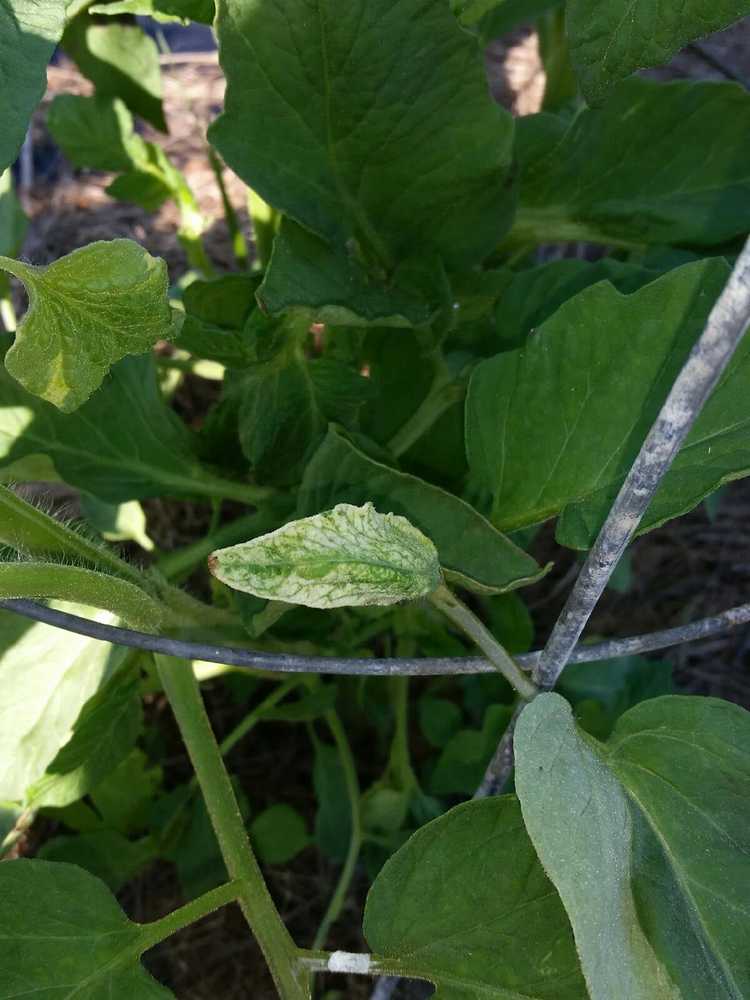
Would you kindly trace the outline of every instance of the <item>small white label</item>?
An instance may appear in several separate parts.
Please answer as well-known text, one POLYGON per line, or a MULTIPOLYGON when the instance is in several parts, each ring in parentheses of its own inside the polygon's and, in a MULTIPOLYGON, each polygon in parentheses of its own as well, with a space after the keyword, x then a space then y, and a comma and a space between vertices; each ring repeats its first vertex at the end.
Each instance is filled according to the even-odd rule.
POLYGON ((365 975, 369 974, 371 963, 371 957, 369 954, 353 953, 342 951, 337 951, 332 953, 328 961, 328 970, 332 972, 365 975))

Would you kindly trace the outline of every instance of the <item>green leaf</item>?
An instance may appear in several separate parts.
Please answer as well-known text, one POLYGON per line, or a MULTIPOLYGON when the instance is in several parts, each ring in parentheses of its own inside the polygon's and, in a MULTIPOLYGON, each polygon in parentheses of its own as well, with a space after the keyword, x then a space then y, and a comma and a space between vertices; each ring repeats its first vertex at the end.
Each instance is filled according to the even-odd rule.
POLYGON ((138 748, 134 748, 107 777, 92 790, 91 799, 104 825, 124 834, 134 834, 147 827, 150 809, 162 782, 163 775, 161 766, 152 765, 144 752, 138 748))
MULTIPOLYGON (((582 548, 590 545, 661 406, 700 332, 730 272, 722 260, 714 259, 680 267, 629 296, 622 296, 606 283, 595 285, 568 301, 530 338, 526 347, 480 363, 473 373, 467 401, 467 452, 474 479, 493 497, 491 520, 503 531, 538 523, 563 512, 557 536, 560 543, 582 548)), ((750 472, 750 454, 747 448, 747 398, 750 391, 750 343, 744 341, 660 487, 638 530, 646 531, 691 509, 716 487, 750 472)))
POLYGON ((521 204, 509 241, 520 244, 574 240, 629 247, 658 243, 716 246, 750 229, 750 164, 736 154, 737 129, 750 130, 750 94, 735 84, 679 81, 663 84, 635 78, 619 87, 601 109, 582 110, 570 123, 544 115, 520 119, 518 141, 521 164, 521 204), (555 126, 545 141, 532 141, 530 136, 539 131, 540 118, 555 126))
MULTIPOLYGON (((39 623, 31 623, 3 610, 0 614, 0 751, 0 801, 25 801, 29 788, 41 778, 74 733, 74 727, 85 705, 117 670, 125 654, 107 644, 39 623)), ((88 612, 74 605, 64 605, 65 609, 82 615, 88 612)), ((98 621, 112 622, 111 615, 100 613, 95 616, 98 621)))
POLYGON ((462 712, 458 705, 448 699, 424 695, 419 700, 418 705, 419 723, 421 731, 429 743, 434 747, 443 747, 459 728, 462 720, 462 712))
POLYGON ((283 485, 298 482, 308 456, 324 436, 329 420, 336 420, 347 426, 355 423, 359 409, 376 391, 369 381, 348 365, 339 361, 323 358, 307 359, 305 350, 308 323, 290 319, 278 323, 265 319, 258 313, 245 327, 244 336, 253 338, 254 363, 227 382, 226 399, 236 404, 240 444, 257 477, 263 481, 283 485))
POLYGON ((94 85, 98 96, 121 99, 130 110, 144 118, 160 130, 167 131, 162 105, 162 86, 158 46, 139 26, 120 23, 97 24, 85 11, 68 23, 62 41, 63 47, 81 71, 94 85))
POLYGON ((448 795, 452 794, 473 795, 480 782, 501 738, 509 723, 512 711, 508 705, 491 705, 486 712, 481 730, 463 729, 454 733, 445 745, 430 777, 429 788, 431 793, 438 795, 448 795))
POLYGON ((81 510, 87 521, 108 541, 133 541, 147 551, 154 550, 154 544, 147 534, 147 522, 145 513, 140 503, 134 500, 121 504, 108 504, 91 495, 81 494, 81 510))
POLYGON ((747 962, 747 885, 750 878, 750 828, 747 803, 750 792, 750 715, 736 705, 710 698, 668 696, 643 702, 620 719, 610 740, 603 745, 577 730, 569 704, 557 694, 543 694, 523 711, 515 731, 516 781, 527 828, 548 874, 556 885, 571 921, 592 1000, 649 1000, 697 997, 719 1000, 746 996, 750 990, 750 968, 747 962))
POLYGON ((642 701, 672 693, 673 688, 672 679, 672 665, 667 662, 650 660, 639 656, 631 656, 612 660, 589 663, 568 664, 556 688, 580 713, 582 702, 593 703, 601 708, 600 721, 596 731, 587 726, 587 731, 599 739, 609 736, 618 718, 627 710, 642 701))
POLYGON ((653 3, 649 0, 569 0, 567 7, 567 30, 573 63, 582 90, 589 103, 600 102, 615 84, 638 69, 667 63, 685 44, 724 28, 750 13, 750 4, 745 0, 691 0, 679 5, 653 3))
POLYGON ((307 467, 299 494, 298 513, 300 517, 339 502, 359 504, 371 500, 383 509, 391 510, 406 517, 434 542, 447 577, 458 584, 483 593, 501 592, 532 582, 544 573, 532 558, 512 543, 463 500, 413 476, 398 471, 369 458, 332 427, 307 467))
POLYGON ((43 268, 0 257, 0 267, 22 280, 29 297, 29 308, 18 328, 14 344, 5 355, 6 370, 31 392, 53 403, 66 414, 80 407, 100 385, 111 365, 127 355, 148 352, 158 340, 171 338, 173 331, 172 314, 168 299, 168 275, 165 261, 151 256, 137 244, 125 239, 90 244, 43 268))
POLYGON ((429 980, 436 985, 435 1000, 584 1000, 586 993, 569 927, 559 897, 547 879, 525 831, 515 796, 505 796, 462 804, 419 830, 385 865, 368 894, 363 930, 375 956, 384 958, 401 974, 429 980))
POLYGON ((242 331, 246 322, 256 308, 255 292, 259 280, 249 275, 227 274, 218 279, 193 281, 184 291, 183 304, 185 311, 185 320, 175 341, 175 345, 200 357, 214 360, 229 367, 245 367, 253 361, 251 333, 242 331))
POLYGON ((149 836, 133 842, 114 830, 104 829, 82 834, 55 836, 43 843, 36 856, 44 861, 76 865, 105 883, 112 892, 119 892, 142 871, 144 867, 156 858, 155 845, 149 836))
POLYGON ((63 31, 65 15, 65 0, 44 0, 31 4, 24 0, 0 0, 0 77, 3 81, 3 96, 0 104, 0 174, 13 162, 25 136, 32 113, 44 94, 46 87, 46 69, 63 31))
POLYGON ((440 584, 441 576, 438 554, 433 544, 404 517, 380 513, 369 503, 361 507, 341 503, 331 510, 288 523, 275 531, 247 542, 214 552, 208 561, 211 572, 227 586, 262 597, 310 607, 329 608, 358 605, 387 605, 426 596, 440 584))
POLYGON ((482 37, 486 40, 496 39, 524 23, 534 21, 549 10, 561 5, 561 0, 468 0, 460 17, 462 24, 472 22, 476 15, 487 11, 482 18, 479 25, 482 37))
POLYGON ((60 476, 67 482, 106 501, 114 503, 164 494, 172 496, 220 495, 241 497, 245 492, 241 483, 225 482, 204 469, 197 460, 195 438, 164 403, 157 387, 153 357, 126 358, 114 366, 104 386, 74 414, 63 415, 53 406, 28 393, 0 367, 0 468, 28 455, 45 454, 51 458, 60 476))
POLYGON ((513 276, 494 310, 495 335, 487 340, 488 354, 493 354, 500 350, 511 350, 523 346, 529 336, 568 300, 584 289, 603 280, 607 280, 622 293, 629 294, 659 277, 662 272, 604 257, 595 263, 571 258, 554 261, 518 272, 513 276))
POLYGON ((4 943, 4 959, 0 972, 0 999, 7 1000, 18 997, 20 991, 41 997, 74 996, 79 1000, 99 1000, 105 996, 112 1000, 165 1000, 175 995, 155 982, 140 964, 140 953, 149 944, 146 929, 128 920, 110 890, 98 879, 73 865, 23 859, 0 864, 0 927, 4 943))
POLYGON ((249 829, 251 840, 260 860, 264 863, 274 865, 283 864, 291 860, 311 842, 304 819, 297 811, 287 804, 275 804, 264 810, 251 823, 249 829))
POLYGON ((513 126, 509 115, 492 102, 487 90, 478 42, 459 27, 444 0, 406 0, 388 7, 354 0, 341 9, 323 0, 283 0, 269 8, 236 0, 220 0, 217 23, 221 57, 228 81, 225 111, 208 133, 228 165, 268 202, 342 252, 354 240, 367 259, 388 269, 415 254, 433 250, 452 266, 472 265, 489 254, 508 221, 512 203, 506 188, 513 126), (364 59, 368 73, 359 71, 364 59))
POLYGON ((334 251, 321 239, 284 217, 273 245, 273 251, 264 280, 258 292, 258 300, 265 311, 275 317, 291 309, 300 309, 317 321, 337 325, 365 325, 375 323, 385 326, 402 327, 425 325, 430 321, 434 308, 418 288, 410 286, 403 273, 397 274, 391 282, 374 282, 361 262, 350 254, 334 251))
POLYGON ((47 123, 50 133, 74 167, 105 171, 126 171, 132 169, 135 161, 143 155, 144 141, 133 132, 133 117, 123 101, 98 94, 91 97, 69 94, 55 96, 48 110, 47 123))
POLYGON ((133 746, 142 726, 142 714, 138 688, 138 676, 132 671, 120 671, 87 701, 74 725, 72 736, 49 764, 44 775, 27 790, 27 802, 33 809, 45 805, 62 807, 76 801, 85 795, 116 768, 133 746))

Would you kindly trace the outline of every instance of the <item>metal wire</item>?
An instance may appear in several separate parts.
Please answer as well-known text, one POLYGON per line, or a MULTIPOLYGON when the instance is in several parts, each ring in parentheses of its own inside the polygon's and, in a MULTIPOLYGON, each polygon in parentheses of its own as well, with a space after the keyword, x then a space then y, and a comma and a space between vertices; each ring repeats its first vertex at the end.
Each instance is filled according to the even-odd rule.
MULTIPOLYGON (((495 673, 495 668, 486 659, 476 657, 412 658, 347 658, 285 654, 187 641, 140 632, 91 620, 54 609, 30 600, 0 600, 0 607, 33 620, 95 639, 174 657, 218 663, 241 669, 283 673, 317 673, 334 675, 387 676, 426 676, 495 673)), ((722 633, 750 622, 750 604, 745 604, 688 624, 643 635, 577 645, 570 662, 590 662, 655 651, 722 633)), ((515 658, 519 665, 531 671, 538 662, 542 651, 535 651, 515 658)))

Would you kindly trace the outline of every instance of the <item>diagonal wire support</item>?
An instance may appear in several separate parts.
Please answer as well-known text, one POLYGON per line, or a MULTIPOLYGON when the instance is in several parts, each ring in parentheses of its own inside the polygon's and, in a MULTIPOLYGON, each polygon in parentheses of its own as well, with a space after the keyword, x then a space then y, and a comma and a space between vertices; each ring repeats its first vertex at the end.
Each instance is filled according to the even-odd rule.
MULTIPOLYGON (((675 382, 631 469, 579 574, 564 607, 534 668, 534 678, 541 689, 552 690, 567 663, 575 661, 578 641, 599 599, 657 490, 699 414, 721 377, 750 324, 750 243, 749 239, 738 257, 726 285, 711 311, 706 325, 675 382)), ((518 710, 501 740, 474 797, 502 793, 513 769, 513 733, 518 710)))
POLYGON ((738 257, 727 283, 711 311, 704 330, 675 381, 620 490, 557 621, 535 670, 535 679, 541 688, 552 689, 567 663, 585 626, 621 557, 695 421, 726 368, 750 323, 750 239, 738 257))

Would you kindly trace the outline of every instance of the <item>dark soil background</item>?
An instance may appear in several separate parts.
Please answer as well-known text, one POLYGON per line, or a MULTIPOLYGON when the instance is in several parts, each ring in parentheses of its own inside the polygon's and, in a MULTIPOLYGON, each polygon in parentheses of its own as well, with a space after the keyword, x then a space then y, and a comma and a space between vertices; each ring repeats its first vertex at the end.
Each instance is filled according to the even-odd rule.
MULTIPOLYGON (((711 517, 705 506, 636 542, 632 550, 632 584, 626 594, 608 590, 588 633, 609 636, 634 634, 674 625, 747 601, 750 593, 750 479, 725 488, 711 517)), ((110 199, 104 192, 109 176, 72 170, 47 133, 44 123, 46 105, 59 92, 91 93, 91 86, 62 58, 49 68, 49 91, 34 121, 24 163, 20 194, 31 221, 23 254, 34 263, 46 263, 94 240, 129 236, 168 261, 173 281, 187 268, 175 235, 177 216, 171 205, 152 215, 110 199)), ((162 56, 168 137, 153 134, 188 177, 204 213, 217 219, 208 236, 209 251, 219 266, 231 267, 231 250, 215 181, 205 155, 205 128, 221 108, 224 86, 209 29, 169 27, 166 37, 172 51, 162 56)), ((228 907, 169 940, 148 957, 149 968, 183 1000, 271 999, 275 996, 262 960, 236 907, 228 907)), ((272 803, 283 785, 285 798, 310 818, 314 813, 309 742, 303 726, 266 726, 232 753, 229 764, 260 807, 272 803)), ((723 697, 750 707, 750 630, 676 648, 662 655, 674 664, 676 682, 683 690, 723 697)), ((336 870, 309 847, 291 865, 265 872, 289 929, 300 944, 309 946, 335 880, 336 870)), ((533 30, 524 28, 488 47, 488 78, 493 95, 518 115, 538 111, 545 81, 533 30)), ((750 24, 750 19, 686 49, 667 67, 653 72, 661 78, 684 77, 750 81, 750 24)), ((555 570, 541 583, 525 591, 537 624, 537 642, 542 643, 557 614, 576 572, 575 555, 554 545, 552 530, 545 528, 537 539, 534 553, 541 561, 554 560, 555 570)), ((184 902, 171 864, 154 864, 121 895, 123 904, 133 920, 152 920, 184 902)), ((201 506, 146 503, 150 532, 159 546, 168 549, 194 540, 206 530, 209 512, 201 506)), ((338 949, 365 949, 359 930, 367 879, 360 875, 349 903, 332 936, 338 949)), ((157 702, 150 709, 169 734, 172 755, 163 764, 168 775, 184 779, 189 767, 166 704, 157 702)), ((221 737, 238 719, 238 711, 218 684, 207 684, 206 692, 214 726, 221 737)), ((205 383, 189 376, 177 399, 182 414, 197 424, 206 405, 205 383)), ((365 998, 371 993, 371 981, 338 978, 327 985, 340 997, 365 998)), ((229 194, 247 230, 243 185, 227 171, 229 194)), ((377 774, 368 775, 368 747, 358 758, 363 786, 377 774)), ((23 851, 32 854, 40 836, 32 832, 23 851)))

